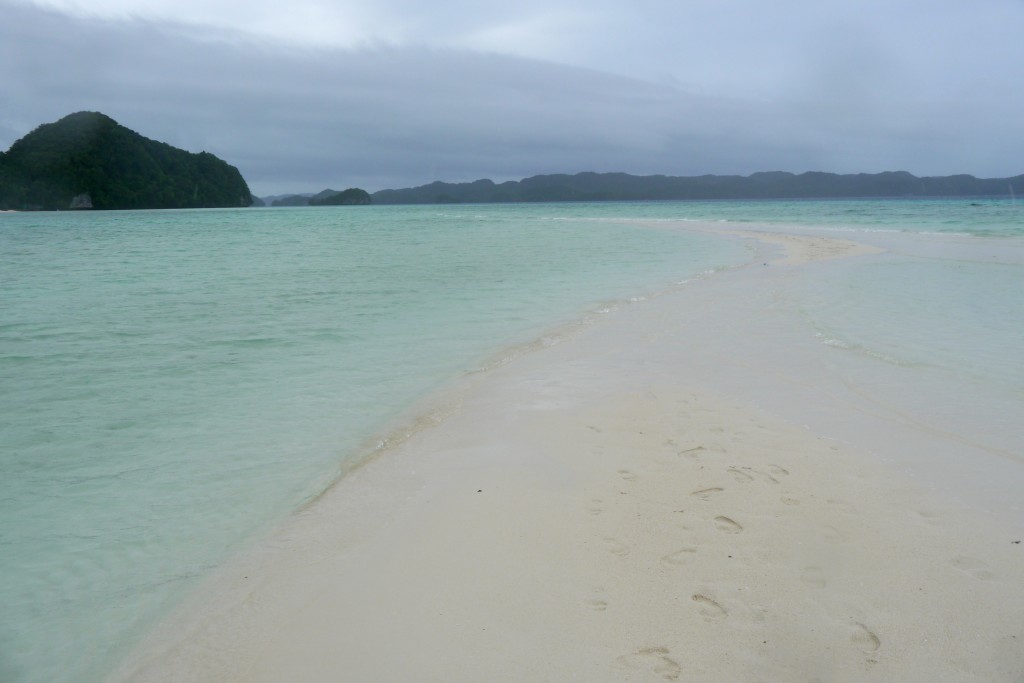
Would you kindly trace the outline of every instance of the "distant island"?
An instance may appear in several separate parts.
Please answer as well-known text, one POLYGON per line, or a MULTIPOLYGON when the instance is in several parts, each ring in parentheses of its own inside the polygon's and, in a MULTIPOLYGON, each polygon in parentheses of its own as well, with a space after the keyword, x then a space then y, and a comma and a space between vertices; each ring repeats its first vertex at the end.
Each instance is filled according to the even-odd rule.
POLYGON ((856 174, 765 172, 745 176, 731 175, 709 175, 682 177, 660 175, 636 176, 624 173, 593 173, 538 175, 518 181, 495 183, 487 179, 464 183, 437 182, 413 188, 378 191, 371 195, 374 204, 423 204, 662 200, 861 198, 869 197, 1024 196, 1024 174, 1010 178, 981 179, 968 175, 936 177, 919 177, 903 171, 872 174, 856 174))
POLYGON ((363 189, 357 188, 349 188, 342 191, 327 189, 313 195, 300 194, 269 198, 269 202, 264 200, 263 204, 275 207, 306 206, 368 205, 372 203, 371 195, 363 189))
POLYGON ((255 203, 250 191, 237 168, 207 152, 192 153, 144 137, 99 112, 78 112, 37 128, 13 144, 7 152, 0 154, 0 209, 31 210, 104 209, 150 209, 244 207, 255 203))
POLYGON ((310 205, 317 206, 356 205, 368 205, 372 203, 370 194, 359 188, 350 188, 345 190, 327 195, 323 197, 310 200, 310 205))

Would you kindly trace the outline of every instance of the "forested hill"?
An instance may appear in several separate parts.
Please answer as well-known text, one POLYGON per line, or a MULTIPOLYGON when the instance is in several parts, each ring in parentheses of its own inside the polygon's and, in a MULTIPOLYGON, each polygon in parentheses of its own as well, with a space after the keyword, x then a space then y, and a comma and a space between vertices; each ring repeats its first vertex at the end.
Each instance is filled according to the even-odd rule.
POLYGON ((59 210, 73 208, 134 209, 230 207, 249 206, 254 202, 249 189, 237 168, 206 152, 192 153, 144 137, 99 112, 79 112, 65 117, 54 123, 44 124, 13 144, 6 153, 0 153, 0 209, 59 210))
POLYGON ((373 204, 474 203, 509 202, 722 199, 893 197, 982 196, 1024 196, 1024 175, 1000 179, 981 179, 968 175, 937 177, 918 177, 906 172, 842 175, 819 172, 796 174, 784 172, 767 172, 744 176, 724 176, 708 175, 689 177, 657 176, 636 176, 623 173, 581 173, 574 175, 539 175, 522 180, 497 183, 487 180, 464 183, 434 183, 414 188, 378 191, 372 195, 373 204))

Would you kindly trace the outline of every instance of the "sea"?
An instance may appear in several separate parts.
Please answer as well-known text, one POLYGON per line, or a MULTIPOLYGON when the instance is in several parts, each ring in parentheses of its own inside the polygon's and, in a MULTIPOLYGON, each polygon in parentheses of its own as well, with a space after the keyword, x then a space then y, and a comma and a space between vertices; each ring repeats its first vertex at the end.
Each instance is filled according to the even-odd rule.
POLYGON ((1008 198, 924 199, 599 203, 338 207, 0 214, 0 682, 100 682, 140 639, 214 568, 316 496, 374 450, 396 421, 429 396, 564 327, 613 315, 615 308, 750 264, 756 249, 730 232, 736 229, 775 230, 867 241, 887 252, 822 269, 786 291, 805 317, 808 334, 841 355, 881 368, 892 366, 950 388, 991 424, 993 450, 1024 461, 1019 425, 1024 413, 1024 203, 1008 198))

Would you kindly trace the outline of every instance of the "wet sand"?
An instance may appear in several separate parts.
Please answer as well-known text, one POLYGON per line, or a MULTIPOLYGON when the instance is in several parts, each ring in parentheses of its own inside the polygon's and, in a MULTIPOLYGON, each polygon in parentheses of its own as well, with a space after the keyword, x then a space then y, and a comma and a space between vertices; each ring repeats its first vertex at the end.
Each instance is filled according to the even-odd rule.
POLYGON ((425 418, 277 529, 270 538, 223 568, 127 662, 115 680, 146 681, 779 681, 998 681, 1024 678, 1024 519, 1014 503, 1022 467, 971 443, 896 419, 833 372, 828 353, 779 299, 777 285, 831 259, 870 257, 871 248, 840 240, 748 232, 740 236, 762 245, 751 265, 698 280, 650 300, 624 305, 593 324, 559 335, 435 398, 425 418))

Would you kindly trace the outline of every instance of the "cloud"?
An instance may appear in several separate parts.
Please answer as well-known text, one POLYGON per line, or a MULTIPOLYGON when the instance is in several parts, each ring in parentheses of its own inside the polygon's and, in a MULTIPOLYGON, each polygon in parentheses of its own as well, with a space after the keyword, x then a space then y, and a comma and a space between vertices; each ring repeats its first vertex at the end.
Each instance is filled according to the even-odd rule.
POLYGON ((579 26, 588 24, 603 12, 601 6, 579 0, 521 0, 515 4, 473 0, 445 0, 426 5, 410 0, 377 0, 373 3, 350 0, 291 0, 287 5, 266 0, 54 0, 21 1, 82 18, 123 20, 135 18, 147 21, 186 23, 270 38, 292 45, 343 48, 355 48, 378 45, 409 46, 459 47, 538 58, 550 56, 554 45, 567 42, 565 36, 579 26))
MULTIPOLYGON (((770 22, 747 16, 728 22, 725 11, 754 6, 735 1, 664 4, 658 16, 623 12, 621 3, 530 2, 497 8, 461 0, 414 6, 395 0, 357 12, 344 3, 321 5, 308 0, 288 5, 180 2, 90 3, 54 0, 63 12, 16 3, 0 4, 7 20, 0 26, 0 74, 6 104, 0 115, 0 149, 43 122, 83 109, 100 110, 140 133, 193 151, 208 150, 238 166, 257 194, 359 186, 370 190, 443 180, 508 179, 541 173, 589 170, 681 175, 786 170, 874 171, 904 169, 924 175, 966 172, 989 176, 1018 174, 1024 146, 1020 88, 1010 87, 1008 56, 1017 48, 1004 21, 1014 17, 1012 5, 989 0, 990 13, 979 17, 935 2, 945 12, 916 18, 923 34, 909 31, 905 5, 891 6, 885 22, 798 1, 776 5, 783 19, 770 22), (340 48, 284 42, 257 30, 276 16, 280 27, 321 19, 321 31, 349 18, 350 33, 338 32, 340 48), (969 34, 943 52, 935 42, 950 33, 944 18, 955 17, 969 34), (970 49, 984 37, 992 44, 980 55, 970 49), (234 15, 244 31, 219 27, 234 15)), ((639 2, 637 10, 660 4, 639 2)))

